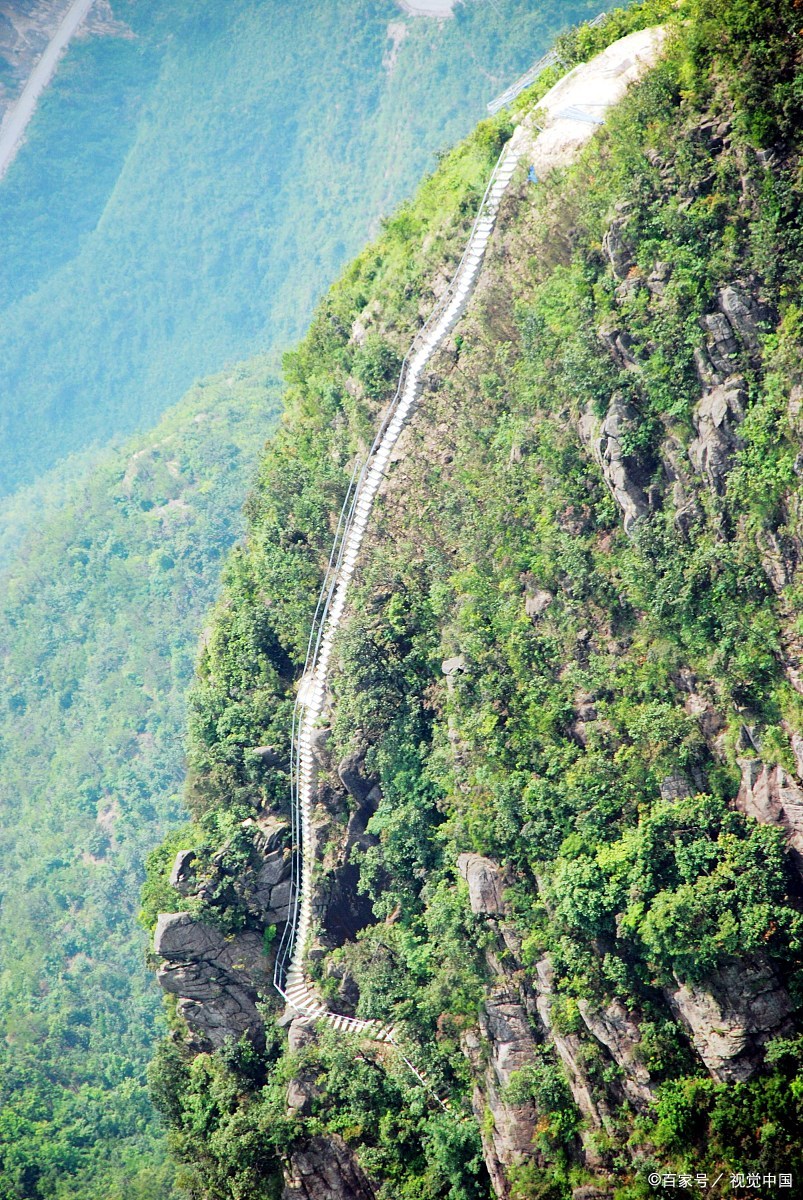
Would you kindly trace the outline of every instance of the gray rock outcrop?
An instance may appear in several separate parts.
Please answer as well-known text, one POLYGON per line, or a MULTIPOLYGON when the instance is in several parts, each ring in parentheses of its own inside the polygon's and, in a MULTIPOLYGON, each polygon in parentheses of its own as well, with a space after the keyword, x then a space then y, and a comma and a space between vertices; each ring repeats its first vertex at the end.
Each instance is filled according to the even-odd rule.
POLYGON ((179 996, 178 1010, 202 1048, 220 1048, 228 1038, 238 1039, 245 1033, 257 1046, 264 1038, 263 1023, 256 1006, 259 994, 269 989, 271 980, 261 938, 256 932, 246 930, 228 938, 216 928, 185 912, 159 915, 154 940, 154 952, 166 961, 158 970, 157 977, 163 989, 179 996))
MULTIPOLYGON (((288 1114, 308 1115, 312 1112, 313 1103, 320 1093, 313 1072, 301 1068, 288 1083, 287 1097, 288 1114)), ((297 1054, 303 1051, 306 1047, 315 1043, 316 1037, 314 1026, 306 1017, 294 1017, 290 1023, 288 1030, 288 1047, 291 1054, 297 1054)))
POLYGON ((653 1102, 655 1095, 648 1071, 639 1058, 639 1048, 641 1037, 639 1026, 635 1018, 617 998, 602 1008, 594 1008, 585 1000, 578 1001, 579 1012, 588 1030, 597 1041, 606 1048, 623 1073, 622 1087, 627 1097, 638 1111, 646 1111, 653 1102))
POLYGON ((581 423, 580 431, 584 441, 589 444, 593 454, 601 468, 606 482, 613 496, 623 513, 623 524, 625 532, 630 535, 639 519, 648 512, 648 504, 645 489, 639 476, 638 465, 625 451, 626 434, 635 427, 637 413, 620 395, 614 395, 604 420, 598 425, 592 413, 587 413, 581 423))
POLYGON ((540 1158, 532 1143, 539 1115, 533 1101, 514 1104, 506 1099, 504 1093, 515 1072, 534 1062, 537 1044, 525 1010, 510 992, 499 990, 488 996, 480 1016, 479 1029, 466 1031, 461 1040, 462 1049, 472 1066, 476 1082, 471 1103, 481 1131, 484 1158, 497 1200, 508 1200, 511 1194, 509 1176, 510 1169, 540 1158))
POLYGON ((595 1098, 586 1065, 583 1043, 577 1034, 560 1032, 552 1018, 554 969, 549 958, 545 957, 536 964, 537 1010, 549 1039, 553 1044, 564 1067, 567 1080, 575 1103, 586 1121, 587 1129, 582 1135, 586 1161, 590 1165, 600 1165, 600 1158, 593 1144, 593 1132, 605 1129, 613 1133, 611 1117, 604 1101, 595 1098))
POLYGON ((776 825, 784 830, 797 869, 803 874, 803 790, 780 765, 768 766, 759 759, 743 758, 738 760, 742 775, 741 783, 735 802, 736 808, 764 824, 776 825))
POLYGON ((544 589, 536 589, 535 591, 526 595, 525 600, 525 609, 526 615, 535 621, 545 612, 554 599, 553 593, 544 589))
POLYGON ((727 285, 719 291, 718 302, 720 309, 727 319, 731 327, 750 351, 756 350, 759 345, 759 326, 761 315, 758 307, 745 289, 731 285, 727 285))
POLYGON ((721 492, 735 453, 742 444, 737 429, 745 415, 747 396, 743 376, 732 376, 723 383, 714 385, 706 390, 697 405, 693 417, 698 436, 689 444, 689 457, 697 472, 703 477, 714 492, 721 492))
POLYGON ((175 888, 179 893, 186 896, 191 892, 195 883, 195 877, 193 865, 196 859, 196 852, 191 849, 178 851, 176 856, 169 880, 171 886, 175 888))
POLYGON ((326 1137, 320 1136, 311 1138, 294 1149, 285 1167, 285 1186, 281 1200, 376 1200, 376 1192, 343 1139, 335 1134, 326 1137))
POLYGON ((698 352, 695 357, 699 376, 704 384, 708 385, 719 382, 733 374, 738 362, 739 343, 735 337, 731 325, 723 313, 717 312, 704 315, 701 322, 706 338, 706 354, 698 352))
POLYGON ((505 909, 503 898, 504 881, 502 872, 498 865, 488 858, 472 853, 464 853, 458 856, 457 865, 460 874, 468 883, 470 904, 473 914, 497 915, 504 914, 505 909))
POLYGON ((789 1018, 793 1008, 790 999, 767 961, 756 958, 733 961, 722 967, 708 979, 705 986, 683 984, 667 991, 667 999, 674 1014, 689 1032, 693 1045, 712 1077, 721 1082, 739 1082, 749 1079, 762 1064, 764 1046, 773 1037, 790 1033, 793 1027, 789 1018))
POLYGON ((337 773, 343 785, 359 806, 364 806, 369 796, 379 783, 377 778, 368 774, 365 768, 365 750, 355 750, 342 759, 337 768, 337 773))
POLYGON ((626 235, 627 217, 619 216, 613 220, 603 237, 602 246, 611 266, 613 273, 618 280, 624 279, 634 262, 632 244, 626 235))

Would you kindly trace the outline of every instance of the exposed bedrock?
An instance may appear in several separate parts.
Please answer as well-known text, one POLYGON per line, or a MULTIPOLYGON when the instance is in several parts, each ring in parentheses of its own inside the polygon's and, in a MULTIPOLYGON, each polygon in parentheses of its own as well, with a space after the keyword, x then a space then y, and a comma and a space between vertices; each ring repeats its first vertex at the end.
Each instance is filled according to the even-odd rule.
POLYGON ((334 1134, 326 1137, 320 1136, 311 1138, 294 1149, 285 1166, 285 1186, 281 1200, 376 1200, 376 1192, 342 1138, 334 1134))
POLYGON ((579 1011, 586 1026, 598 1043, 605 1047, 622 1071, 621 1086, 626 1096, 637 1110, 646 1111, 656 1097, 649 1073, 639 1057, 640 1029, 634 1014, 629 1012, 621 1001, 615 999, 603 1007, 595 1007, 585 1000, 578 1001, 579 1011))
POLYGON ((793 1008, 790 999, 767 960, 757 957, 727 963, 709 977, 704 985, 682 984, 666 993, 672 1011, 688 1030, 694 1047, 713 1078, 722 1082, 737 1082, 749 1079, 763 1063, 765 1045, 772 1037, 792 1033, 793 1026, 789 1018, 793 1008))
MULTIPOLYGON (((310 1116, 314 1099, 321 1093, 315 1081, 315 1073, 301 1068, 289 1082, 287 1090, 288 1115, 297 1114, 303 1116, 310 1116)), ((308 1018, 296 1017, 291 1021, 288 1030, 288 1047, 291 1053, 297 1054, 316 1041, 315 1028, 308 1018)))
POLYGON ((581 1038, 575 1033, 565 1033, 558 1028, 553 1018, 552 1011, 554 1000, 554 971, 550 959, 545 957, 536 964, 537 1009, 548 1038, 553 1045, 562 1063, 572 1096, 586 1123, 586 1132, 582 1135, 586 1161, 591 1165, 601 1165, 601 1159, 593 1144, 593 1133, 605 1129, 613 1133, 611 1115, 605 1101, 595 1097, 586 1064, 586 1052, 581 1038))
POLYGON ((172 913, 159 915, 154 938, 154 951, 165 960, 156 975, 163 988, 179 997, 178 1010, 202 1048, 220 1048, 229 1036, 238 1039, 245 1033, 257 1046, 264 1038, 263 1023, 256 1006, 259 995, 270 986, 271 978, 261 935, 247 929, 227 939, 219 930, 188 913, 172 913))
POLYGON ((803 874, 803 790, 780 765, 769 766, 758 759, 738 759, 742 774, 741 784, 735 802, 737 809, 763 823, 776 825, 784 830, 793 859, 798 870, 803 874))
POLYGON ((511 1194, 509 1179, 510 1169, 539 1157, 532 1144, 539 1113, 531 1100, 513 1105, 503 1095, 514 1073, 534 1062, 537 1044, 525 1010, 514 994, 504 988, 493 991, 487 998, 480 1016, 479 1030, 468 1030, 462 1035, 462 1049, 472 1066, 475 1079, 472 1106, 481 1131, 484 1157, 497 1200, 508 1200, 511 1194))
POLYGON ((504 914, 503 890, 504 884, 502 871, 492 860, 474 853, 464 853, 458 856, 457 864, 459 872, 468 884, 470 905, 473 913, 477 914, 494 915, 504 914))
POLYGON ((154 936, 154 952, 164 960, 156 975, 163 989, 179 997, 178 1008, 200 1048, 218 1048, 230 1037, 237 1039, 245 1034, 257 1045, 264 1039, 263 1023, 256 1006, 258 997, 272 987, 271 968, 263 950, 264 928, 286 922, 290 897, 290 856, 286 844, 287 824, 267 814, 242 823, 254 845, 248 862, 232 871, 226 846, 214 856, 210 864, 201 869, 196 851, 183 849, 176 856, 170 880, 180 895, 197 897, 214 908, 222 899, 242 906, 258 929, 246 929, 228 938, 213 924, 187 912, 160 914, 154 936))
POLYGON ((606 482, 623 515, 624 530, 628 535, 632 534, 636 524, 648 511, 648 502, 645 487, 647 481, 637 460, 627 452, 627 435, 636 428, 637 415, 633 407, 617 393, 612 399, 605 418, 600 422, 591 411, 586 412, 580 424, 580 433, 583 440, 590 448, 601 469, 606 482))
POLYGON ((735 454, 742 444, 737 429, 745 415, 747 399, 744 377, 736 375, 706 389, 693 414, 697 437, 689 444, 689 456, 696 471, 704 478, 710 489, 718 493, 722 491, 735 454))

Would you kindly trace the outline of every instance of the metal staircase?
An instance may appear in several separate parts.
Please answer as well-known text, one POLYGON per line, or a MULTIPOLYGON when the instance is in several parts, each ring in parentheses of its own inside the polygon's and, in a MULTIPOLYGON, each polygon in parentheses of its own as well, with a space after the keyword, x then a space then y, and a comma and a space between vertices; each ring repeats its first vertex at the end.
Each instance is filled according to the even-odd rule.
MULTIPOLYGON (((306 661, 293 717, 291 818, 293 850, 292 890, 289 917, 276 957, 274 984, 289 1006, 305 1018, 324 1021, 332 1028, 398 1046, 394 1026, 333 1013, 323 1004, 304 975, 304 956, 311 925, 315 857, 314 836, 311 819, 315 787, 315 766, 311 739, 322 715, 334 639, 345 610, 347 595, 373 506, 393 449, 404 427, 418 405, 424 369, 464 313, 475 287, 487 246, 494 229, 499 206, 518 163, 519 153, 509 142, 500 155, 489 182, 462 257, 451 282, 428 319, 414 339, 402 365, 398 387, 361 471, 355 469, 341 513, 329 562, 312 625, 306 661)), ((425 1077, 405 1059, 422 1084, 432 1090, 425 1077)))

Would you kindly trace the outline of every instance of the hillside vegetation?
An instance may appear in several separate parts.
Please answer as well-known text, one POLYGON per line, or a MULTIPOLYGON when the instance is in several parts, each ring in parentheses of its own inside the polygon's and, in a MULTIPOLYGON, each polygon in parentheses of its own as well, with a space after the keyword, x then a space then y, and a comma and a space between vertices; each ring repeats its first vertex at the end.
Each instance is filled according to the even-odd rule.
POLYGON ((138 2, 113 6, 137 37, 77 42, 64 61, 12 171, 0 186, 2 342, 31 373, 4 379, 4 404, 19 404, 21 442, 0 441, 22 479, 60 463, 4 499, 0 513, 0 843, 4 855, 0 927, 0 1196, 5 1200, 109 1200, 173 1195, 175 1168, 166 1161, 163 1131, 145 1093, 145 1065, 164 1023, 144 962, 145 932, 135 923, 145 854, 186 815, 181 802, 187 691, 205 615, 217 595, 221 563, 242 530, 241 506, 263 445, 274 429, 279 399, 272 354, 229 368, 199 384, 167 415, 163 407, 188 378, 259 341, 270 347, 302 321, 329 276, 418 178, 440 145, 467 129, 485 97, 541 49, 563 14, 500 0, 488 22, 471 2, 452 23, 406 22, 392 3, 279 6, 268 2, 218 5, 138 2), (290 316, 254 335, 255 324, 217 318, 243 305, 272 313, 280 285, 290 316), (65 459, 68 450, 139 422, 161 420, 148 434, 89 447, 65 459), (391 73, 387 27, 393 19, 407 32, 391 73), (153 285, 134 316, 113 297, 138 306, 136 279, 153 285), (330 99, 350 96, 350 71, 360 75, 352 106, 330 99), (308 52, 316 68, 290 76, 308 52), (76 406, 63 404, 68 376, 76 406), (184 281, 172 289, 182 254, 184 281), (285 166, 271 174, 272 155, 285 166))
MULTIPOLYGON (((159 975, 182 1000, 150 1076, 194 1196, 313 1196, 320 1180, 341 1197, 625 1200, 677 1193, 680 1177, 742 1173, 741 1195, 765 1198, 764 1175, 802 1177, 801 1061, 803 728, 799 616, 801 379, 800 139, 803 71, 796 5, 690 0, 680 8, 647 4, 561 40, 566 66, 637 25, 670 20, 665 59, 629 95, 575 165, 534 186, 522 165, 473 306, 440 356, 388 477, 336 652, 329 726, 320 732, 316 830, 321 858, 310 970, 333 1008, 394 1023, 432 1087, 422 1088, 395 1053, 330 1032, 285 1026, 268 989, 246 1034, 222 1039, 215 997, 187 1002, 187 961, 203 980, 202 930, 234 949, 258 934, 269 960, 276 930, 254 888, 276 861, 275 834, 288 815, 289 712, 335 521, 355 458, 365 451, 410 340, 460 255, 483 184, 510 127, 505 117, 481 124, 345 273, 286 362, 285 420, 265 456, 248 507, 248 541, 231 555, 192 697, 188 791, 196 826, 152 858, 145 913, 183 909, 159 975), (196 850, 178 893, 165 879, 179 846, 196 850), (430 1091, 450 1096, 444 1112, 430 1091)), ((526 122, 548 79, 516 107, 526 122)))

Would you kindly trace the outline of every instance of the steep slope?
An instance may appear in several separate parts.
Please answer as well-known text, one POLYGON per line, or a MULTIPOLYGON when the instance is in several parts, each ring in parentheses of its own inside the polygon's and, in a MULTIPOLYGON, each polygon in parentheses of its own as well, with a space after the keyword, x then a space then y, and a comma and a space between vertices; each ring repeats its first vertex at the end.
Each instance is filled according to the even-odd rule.
MULTIPOLYGON (((627 98, 576 163, 533 183, 523 165, 507 197, 474 302, 431 368, 417 413, 392 454, 334 650, 324 719, 313 735, 318 775, 313 821, 319 864, 308 958, 323 999, 339 1011, 395 1024, 452 1108, 441 1112, 394 1053, 285 1015, 266 989, 276 928, 287 918, 289 718, 312 611, 347 482, 390 397, 408 339, 444 288, 470 227, 471 195, 511 131, 503 120, 482 125, 331 292, 288 368, 288 414, 249 505, 249 543, 236 554, 201 665, 192 714, 190 795, 199 819, 191 851, 156 859, 148 894, 151 920, 170 893, 162 871, 173 867, 173 912, 156 925, 163 986, 179 997, 179 1018, 152 1071, 154 1093, 202 1195, 274 1195, 284 1177, 285 1196, 643 1198, 732 1173, 746 1196, 792 1186, 802 1170, 800 1032, 803 746, 798 618, 801 268, 799 147, 801 66, 795 7, 700 2, 681 9, 661 64, 627 98)), ((653 4, 562 42, 569 62, 660 12, 653 4)), ((519 107, 523 123, 538 126, 537 89, 519 107)))
MULTIPOLYGON (((257 360, 203 382, 147 436, 83 452, 4 501, 0 518, 0 660, 4 674, 0 717, 0 839, 5 861, 0 918, 0 1197, 165 1197, 174 1183, 159 1125, 144 1093, 144 1064, 160 1023, 158 998, 149 988, 135 909, 145 854, 184 814, 177 794, 184 767, 185 696, 203 618, 217 592, 221 561, 242 527, 240 508, 256 458, 275 424, 277 395, 269 362, 257 360)), ((489 21, 470 3, 447 25, 403 21, 394 4, 338 6, 282 8, 282 30, 269 24, 273 3, 227 4, 210 23, 208 4, 115 4, 137 35, 77 44, 63 64, 1 193, 3 334, 48 359, 30 382, 30 430, 41 395, 56 392, 64 344, 49 341, 62 299, 80 328, 84 366, 123 373, 133 326, 89 319, 101 291, 71 290, 76 278, 114 278, 132 300, 130 246, 138 245, 136 268, 154 275, 172 268, 177 203, 192 203, 186 244, 233 255, 229 300, 210 276, 211 300, 195 275, 191 302, 204 310, 197 328, 186 319, 180 350, 192 375, 214 357, 215 304, 270 305, 264 263, 282 260, 281 288, 295 321, 347 252, 415 180, 440 142, 469 126, 487 93, 538 49, 561 14, 502 0, 489 21), (293 111, 292 136, 306 147, 281 194, 283 226, 265 231, 265 168, 272 148, 291 154, 275 130, 293 111), (296 81, 282 74, 291 13, 306 24, 301 52, 322 42, 315 72, 296 81), (363 64, 362 91, 331 113, 331 95, 349 97, 348 80, 363 64), (13 328, 11 309, 37 295, 30 324, 13 328), (162 205, 171 211, 163 241, 146 235, 162 205), (52 280, 62 269, 72 282, 59 297, 52 280), (352 37, 352 23, 363 13, 368 23, 352 37), (222 59, 215 46, 232 34, 222 59)), ((36 467, 68 448, 48 424, 47 446, 36 467)), ((170 335, 160 293, 152 311, 157 339, 170 335)), ((251 333, 233 322, 231 352, 242 353, 251 333)), ((90 373, 80 370, 76 393, 82 403, 90 397, 90 373)), ((156 387, 142 401, 163 411, 156 387)), ((155 349, 136 341, 145 361, 155 349)))

